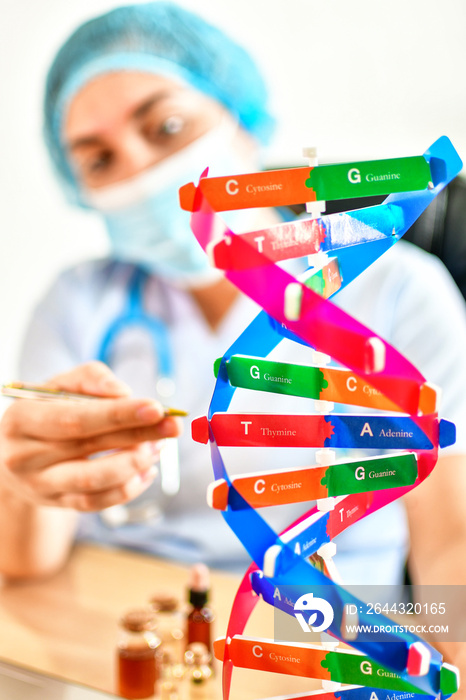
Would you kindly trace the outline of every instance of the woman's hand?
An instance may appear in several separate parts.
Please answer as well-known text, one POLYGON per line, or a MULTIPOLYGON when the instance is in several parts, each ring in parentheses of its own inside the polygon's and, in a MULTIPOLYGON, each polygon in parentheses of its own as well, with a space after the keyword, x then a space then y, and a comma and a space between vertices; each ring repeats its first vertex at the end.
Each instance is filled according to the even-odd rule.
POLYGON ((35 505, 59 506, 84 511, 95 511, 133 499, 148 487, 157 472, 154 463, 158 458, 157 440, 180 435, 181 424, 178 419, 164 416, 162 405, 155 400, 130 398, 128 388, 118 380, 107 366, 98 362, 91 362, 54 378, 46 386, 67 391, 101 396, 102 399, 75 402, 67 400, 42 401, 25 399, 17 400, 7 409, 0 423, 0 477, 8 490, 18 498, 35 505))

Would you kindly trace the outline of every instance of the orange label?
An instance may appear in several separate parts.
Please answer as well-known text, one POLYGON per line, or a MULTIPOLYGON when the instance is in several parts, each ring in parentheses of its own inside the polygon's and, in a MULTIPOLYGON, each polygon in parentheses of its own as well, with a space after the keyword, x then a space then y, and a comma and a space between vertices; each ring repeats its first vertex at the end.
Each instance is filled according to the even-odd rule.
POLYGON ((317 498, 324 498, 328 495, 326 487, 321 485, 321 480, 325 475, 327 467, 307 467, 299 469, 286 471, 277 471, 235 478, 232 483, 235 488, 248 502, 253 508, 296 503, 317 498))
POLYGON ((357 375, 346 370, 332 369, 322 368, 323 375, 328 384, 321 392, 319 399, 359 406, 365 406, 383 410, 400 411, 400 408, 364 379, 357 375))
MULTIPOLYGON (((306 645, 279 643, 266 639, 244 637, 236 634, 231 640, 229 647, 229 656, 234 666, 291 675, 330 680, 330 672, 321 666, 321 662, 325 660, 328 652, 320 647, 306 645)), ((219 639, 215 652, 216 658, 223 658, 223 650, 225 642, 221 643, 219 639), (216 654, 222 653, 221 657, 216 654)))
MULTIPOLYGON (((201 179, 199 187, 215 211, 224 211, 236 209, 259 207, 275 207, 283 205, 299 204, 316 201, 316 195, 312 188, 306 187, 305 183, 313 169, 309 167, 276 170, 254 173, 201 179)), ((189 183, 179 190, 181 208, 193 212, 195 189, 193 183, 189 183)))

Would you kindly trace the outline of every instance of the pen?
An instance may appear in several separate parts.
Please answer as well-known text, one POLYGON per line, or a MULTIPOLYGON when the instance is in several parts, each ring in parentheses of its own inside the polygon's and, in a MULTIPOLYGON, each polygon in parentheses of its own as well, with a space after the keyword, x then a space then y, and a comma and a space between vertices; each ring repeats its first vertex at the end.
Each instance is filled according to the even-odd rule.
MULTIPOLYGON (((109 398, 95 395, 75 393, 50 388, 39 385, 17 382, 6 384, 2 384, 0 392, 1 395, 13 398, 19 398, 45 400, 59 400, 82 401, 96 399, 109 398)), ((183 410, 164 406, 164 416, 168 417, 172 416, 185 417, 189 414, 183 410)))

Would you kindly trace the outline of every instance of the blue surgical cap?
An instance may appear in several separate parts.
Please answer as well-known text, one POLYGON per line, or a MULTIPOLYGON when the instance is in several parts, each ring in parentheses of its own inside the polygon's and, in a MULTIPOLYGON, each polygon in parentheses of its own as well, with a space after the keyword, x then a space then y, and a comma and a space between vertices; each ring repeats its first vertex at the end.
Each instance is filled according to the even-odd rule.
POLYGON ((170 2, 159 1, 120 7, 86 22, 75 31, 58 52, 47 76, 44 104, 44 128, 45 140, 53 163, 71 198, 79 200, 75 178, 62 139, 63 122, 71 100, 84 85, 97 76, 114 71, 131 70, 147 72, 180 79, 222 103, 259 142, 266 143, 273 129, 273 120, 267 110, 267 92, 263 78, 248 53, 224 33, 196 15, 170 2))

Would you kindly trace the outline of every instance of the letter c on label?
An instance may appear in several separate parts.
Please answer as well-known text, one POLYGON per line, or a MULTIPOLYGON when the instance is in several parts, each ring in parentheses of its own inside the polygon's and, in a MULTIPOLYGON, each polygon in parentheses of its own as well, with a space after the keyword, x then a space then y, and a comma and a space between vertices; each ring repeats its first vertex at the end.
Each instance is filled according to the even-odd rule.
POLYGON ((362 182, 361 181, 361 177, 359 169, 355 168, 351 168, 348 172, 348 181, 354 184, 362 182))
POLYGON ((265 490, 265 482, 263 479, 259 479, 255 482, 254 487, 254 491, 258 494, 262 494, 265 490))
POLYGON ((252 654, 258 658, 261 658, 263 655, 262 647, 259 645, 254 645, 252 649, 252 654))
POLYGON ((231 179, 227 181, 225 186, 227 194, 231 195, 235 195, 237 194, 239 190, 239 186, 237 181, 233 179, 231 179))
POLYGON ((355 377, 351 376, 347 379, 346 385, 348 390, 352 392, 356 391, 357 385, 357 381, 355 377))
POLYGON ((360 669, 363 674, 368 675, 372 675, 372 667, 369 661, 363 661, 360 665, 360 669))

